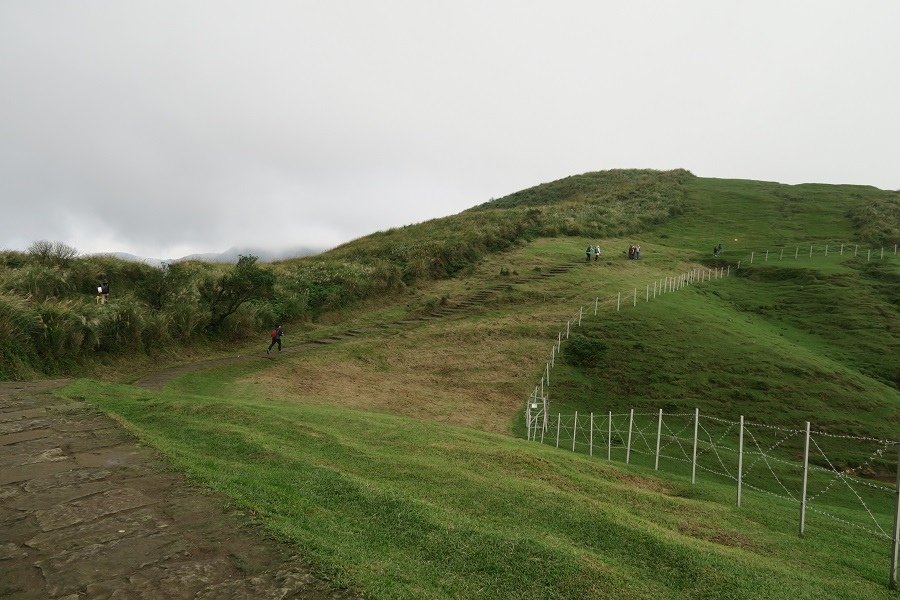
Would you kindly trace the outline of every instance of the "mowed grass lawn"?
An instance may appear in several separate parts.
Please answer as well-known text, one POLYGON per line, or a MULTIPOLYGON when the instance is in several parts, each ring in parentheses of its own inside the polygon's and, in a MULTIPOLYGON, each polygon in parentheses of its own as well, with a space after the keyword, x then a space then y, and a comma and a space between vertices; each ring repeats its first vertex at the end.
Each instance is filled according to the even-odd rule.
POLYGON ((236 371, 215 371, 188 376, 159 392, 86 380, 71 385, 63 392, 67 397, 88 399, 115 416, 143 440, 156 447, 198 483, 225 494, 274 534, 289 541, 339 583, 360 589, 373 598, 860 598, 894 598, 886 588, 888 544, 817 523, 805 540, 797 539, 795 507, 749 497, 741 511, 731 507, 732 488, 707 479, 694 488, 678 478, 657 479, 638 466, 625 471, 602 462, 501 435, 417 419, 334 406, 307 404, 269 394, 250 378, 256 366, 236 371))

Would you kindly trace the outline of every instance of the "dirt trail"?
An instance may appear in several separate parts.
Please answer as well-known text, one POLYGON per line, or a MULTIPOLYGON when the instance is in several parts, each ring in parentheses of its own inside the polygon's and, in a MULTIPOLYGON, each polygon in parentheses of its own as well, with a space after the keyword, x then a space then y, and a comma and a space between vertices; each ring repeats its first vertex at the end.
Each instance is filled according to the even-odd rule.
POLYGON ((85 404, 58 399, 50 393, 61 381, 21 384, 0 384, 0 598, 9 599, 256 599, 340 599, 360 597, 320 580, 287 546, 267 537, 261 530, 245 525, 240 515, 226 511, 224 498, 193 486, 181 475, 167 470, 158 454, 139 443, 112 420, 85 404))

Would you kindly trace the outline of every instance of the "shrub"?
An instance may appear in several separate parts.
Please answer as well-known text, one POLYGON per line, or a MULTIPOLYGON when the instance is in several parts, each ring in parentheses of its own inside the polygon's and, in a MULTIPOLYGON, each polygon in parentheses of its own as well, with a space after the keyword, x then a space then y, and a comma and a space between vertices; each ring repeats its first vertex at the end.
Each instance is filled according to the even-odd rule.
POLYGON ((599 366, 602 363, 604 354, 608 349, 608 345, 599 339, 587 336, 580 333, 574 333, 563 347, 561 354, 566 362, 571 365, 590 368, 599 366))

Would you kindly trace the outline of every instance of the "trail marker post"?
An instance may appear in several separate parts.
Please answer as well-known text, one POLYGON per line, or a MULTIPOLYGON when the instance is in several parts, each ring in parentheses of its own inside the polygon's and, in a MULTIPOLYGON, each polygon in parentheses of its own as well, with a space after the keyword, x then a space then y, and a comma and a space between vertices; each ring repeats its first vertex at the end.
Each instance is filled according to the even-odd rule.
POLYGON ((656 444, 655 463, 654 469, 658 471, 659 464, 661 435, 663 414, 663 410, 659 408, 658 419, 658 424, 656 444))
POLYGON ((801 507, 799 532, 801 537, 803 537, 805 529, 805 520, 807 497, 808 467, 810 432, 810 422, 806 422, 805 433, 804 458, 803 469, 801 499, 801 507))
POLYGON ((634 409, 632 408, 629 415, 629 423, 627 440, 626 449, 626 464, 630 464, 630 456, 632 433, 633 423, 634 409))
POLYGON ((694 423, 694 438, 693 442, 692 465, 692 470, 691 483, 695 485, 696 479, 697 455, 699 420, 699 408, 695 408, 694 423))
POLYGON ((743 467, 743 451, 744 429, 744 416, 741 414, 739 425, 739 439, 738 458, 737 481, 737 495, 736 499, 737 507, 741 508, 742 477, 743 467))

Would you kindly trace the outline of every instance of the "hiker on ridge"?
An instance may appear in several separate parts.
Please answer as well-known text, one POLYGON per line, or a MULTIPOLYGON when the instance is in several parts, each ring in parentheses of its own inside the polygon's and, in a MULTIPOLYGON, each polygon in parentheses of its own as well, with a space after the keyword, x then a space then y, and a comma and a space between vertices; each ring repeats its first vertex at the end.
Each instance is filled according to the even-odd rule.
POLYGON ((282 324, 278 324, 275 329, 272 330, 271 335, 272 341, 270 345, 267 350, 267 354, 269 354, 274 345, 278 344, 278 351, 282 353, 282 343, 283 329, 281 325, 282 324))

